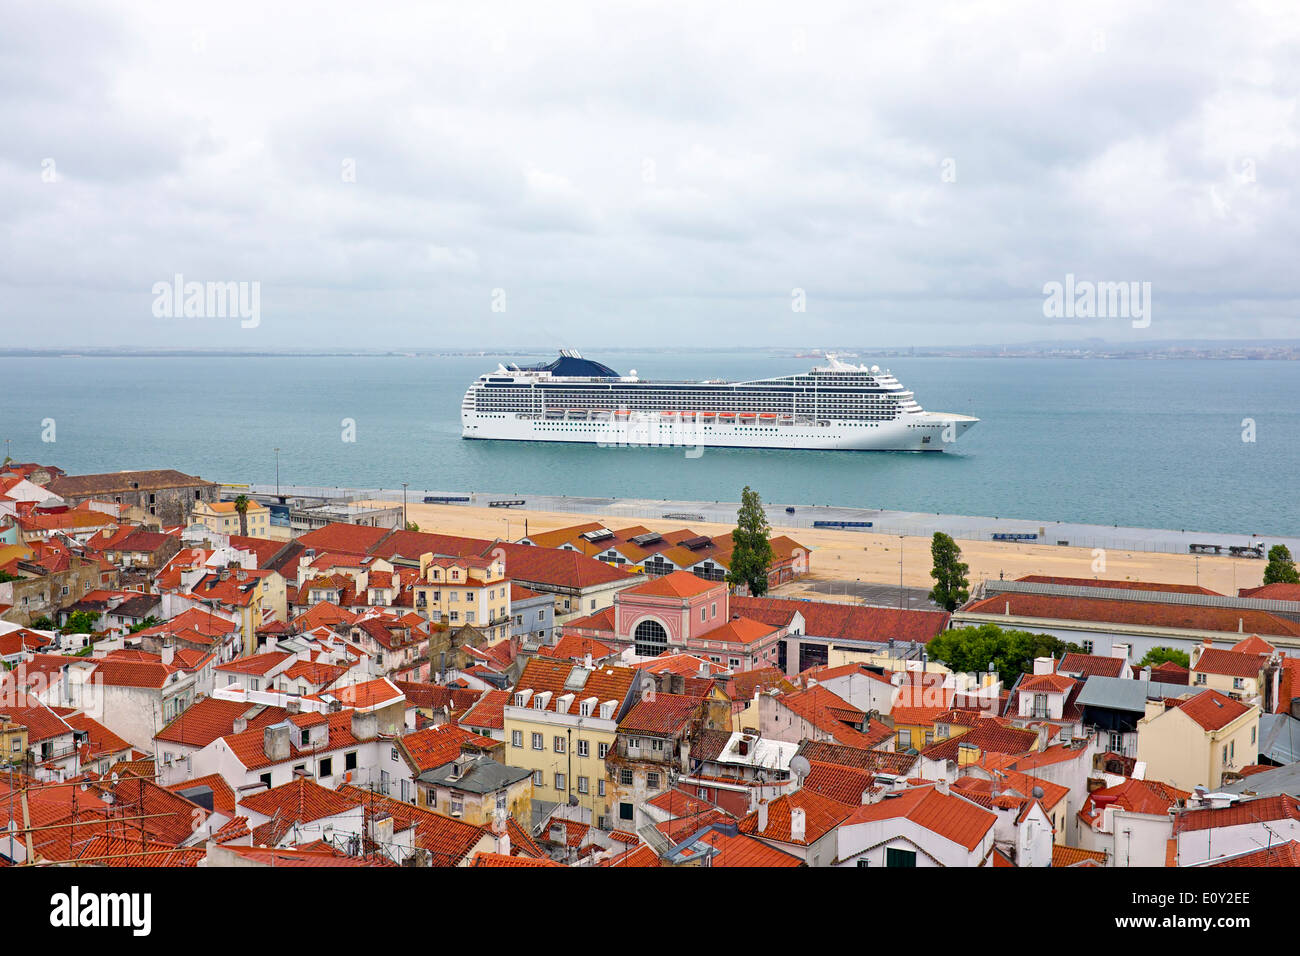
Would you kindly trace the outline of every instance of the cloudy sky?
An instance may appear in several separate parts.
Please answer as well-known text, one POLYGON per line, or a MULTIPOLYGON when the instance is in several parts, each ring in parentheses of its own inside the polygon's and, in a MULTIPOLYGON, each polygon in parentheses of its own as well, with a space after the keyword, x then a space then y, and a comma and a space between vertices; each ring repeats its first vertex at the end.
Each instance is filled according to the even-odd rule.
POLYGON ((928 345, 1081 338, 1300 337, 1297 91, 1300 87, 1300 6, 1280 3, 745 3, 276 3, 230 0, 220 3, 10 4, 0 43, 0 313, 7 346, 434 347, 667 345, 928 345), (1126 317, 1045 318, 1043 285, 1070 274, 1083 281, 1151 282, 1151 326, 1136 330, 1126 317), (258 283, 257 327, 227 316, 157 316, 156 284, 192 281, 258 283))

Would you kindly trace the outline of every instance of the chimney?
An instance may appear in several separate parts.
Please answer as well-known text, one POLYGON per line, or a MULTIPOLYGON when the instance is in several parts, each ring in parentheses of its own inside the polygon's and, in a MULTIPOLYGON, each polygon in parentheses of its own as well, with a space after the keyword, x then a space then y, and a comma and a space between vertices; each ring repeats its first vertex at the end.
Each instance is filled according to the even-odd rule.
POLYGON ((1039 725, 1038 730, 1037 750, 1041 753, 1047 749, 1048 745, 1049 729, 1049 725, 1045 723, 1039 725))
POLYGON ((768 806, 766 802, 760 802, 757 809, 758 814, 757 827, 757 832, 761 834, 765 832, 767 828, 768 818, 768 806))
POLYGON ((1142 680, 1146 681, 1150 681, 1152 678, 1152 670, 1151 665, 1143 668, 1141 672, 1141 676, 1142 680))
POLYGON ((173 641, 167 640, 162 643, 161 650, 161 660, 164 665, 170 665, 174 662, 175 648, 173 641))
POLYGON ((593 668, 593 659, 592 654, 589 652, 584 655, 584 667, 589 670, 593 668))
POLYGON ((1010 602, 1006 600, 1005 605, 1005 615, 1008 616, 1010 615, 1010 602))
POLYGON ((1055 669, 1055 660, 1051 657, 1039 657, 1034 659, 1034 675, 1043 675, 1052 674, 1055 669))
POLYGON ((949 781, 945 778, 941 778, 936 781, 935 790, 942 795, 948 795, 950 792, 949 781))
POLYGON ((267 758, 277 762, 287 760, 290 755, 290 724, 286 721, 281 722, 264 728, 264 752, 267 758))
POLYGON ((794 842, 806 840, 806 815, 804 809, 795 807, 790 809, 790 824, 791 838, 794 842))
POLYGON ((1111 653, 1111 657, 1125 660, 1129 660, 1130 646, 1128 643, 1118 642, 1112 644, 1111 653))
POLYGON ((233 721, 232 732, 235 734, 239 734, 244 733, 247 729, 248 723, 247 719, 241 716, 237 718, 233 721))

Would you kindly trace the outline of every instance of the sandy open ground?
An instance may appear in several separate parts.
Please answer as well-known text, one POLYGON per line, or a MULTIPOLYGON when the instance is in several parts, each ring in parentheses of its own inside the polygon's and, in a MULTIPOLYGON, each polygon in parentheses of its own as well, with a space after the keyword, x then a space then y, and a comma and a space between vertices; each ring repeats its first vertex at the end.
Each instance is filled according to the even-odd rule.
MULTIPOLYGON (((982 579, 1037 574, 1188 584, 1198 583, 1221 593, 1235 595, 1237 588, 1261 585, 1265 561, 1254 559, 1109 550, 1104 553, 1105 571, 1093 571, 1097 558, 1090 549, 1049 545, 959 541, 972 584, 982 579)), ((539 511, 409 503, 407 516, 424 531, 488 538, 519 539, 528 531, 534 533, 597 520, 614 529, 638 524, 659 532, 683 528, 682 522, 539 511)), ((839 530, 784 529, 775 522, 773 534, 785 534, 811 549, 812 579, 899 584, 900 538, 892 536, 839 530)), ((931 587, 929 538, 911 537, 902 539, 902 576, 905 587, 931 587)), ((722 534, 732 529, 729 525, 690 521, 689 527, 703 534, 722 534)), ((781 593, 803 594, 798 582, 781 589, 781 593)), ((831 601, 830 595, 812 595, 808 595, 831 601)))

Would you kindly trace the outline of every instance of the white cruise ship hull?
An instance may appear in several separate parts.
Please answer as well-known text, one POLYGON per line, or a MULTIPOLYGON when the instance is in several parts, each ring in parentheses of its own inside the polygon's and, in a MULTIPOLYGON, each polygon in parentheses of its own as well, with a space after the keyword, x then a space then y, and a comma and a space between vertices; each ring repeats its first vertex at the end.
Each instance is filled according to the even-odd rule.
POLYGON ((955 414, 924 412, 885 422, 829 421, 823 425, 799 423, 738 423, 664 421, 662 416, 630 414, 625 421, 602 421, 528 418, 515 414, 483 415, 466 409, 462 415, 462 438, 473 439, 583 443, 609 447, 677 447, 685 449, 712 447, 788 449, 942 452, 951 447, 979 419, 955 414))
POLYGON ((667 447, 697 450, 709 447, 940 452, 950 449, 978 419, 969 416, 925 411, 887 369, 845 364, 828 354, 829 365, 793 375, 739 382, 714 379, 699 381, 641 380, 634 371, 626 376, 566 349, 550 364, 524 367, 499 365, 495 372, 479 376, 461 401, 463 439, 581 443, 609 447, 667 447))

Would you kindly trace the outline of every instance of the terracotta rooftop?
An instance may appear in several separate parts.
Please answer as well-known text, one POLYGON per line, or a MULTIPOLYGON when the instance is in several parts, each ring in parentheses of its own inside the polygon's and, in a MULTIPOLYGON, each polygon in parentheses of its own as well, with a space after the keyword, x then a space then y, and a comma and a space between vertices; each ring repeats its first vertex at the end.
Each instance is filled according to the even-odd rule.
POLYGON ((922 786, 903 791, 897 795, 857 809, 843 823, 847 826, 857 824, 904 818, 969 850, 975 850, 996 823, 996 815, 956 795, 940 793, 934 786, 922 786))

